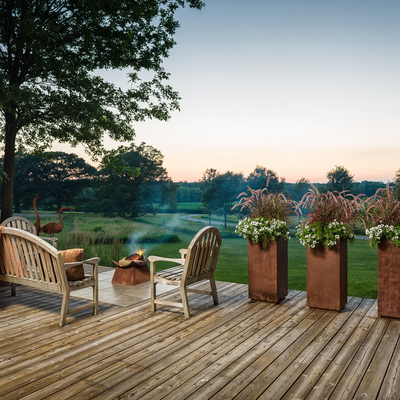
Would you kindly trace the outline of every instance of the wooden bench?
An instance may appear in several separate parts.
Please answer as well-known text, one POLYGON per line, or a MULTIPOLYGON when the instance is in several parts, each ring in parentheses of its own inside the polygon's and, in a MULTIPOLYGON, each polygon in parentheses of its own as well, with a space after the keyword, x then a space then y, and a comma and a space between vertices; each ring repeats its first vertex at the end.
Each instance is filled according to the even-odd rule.
POLYGON ((64 263, 60 252, 41 238, 29 232, 16 228, 0 227, 0 281, 10 282, 12 284, 11 293, 14 297, 16 293, 16 284, 24 285, 55 292, 62 293, 63 295, 59 326, 65 326, 67 315, 76 312, 84 310, 89 308, 93 308, 93 314, 98 315, 98 265, 100 261, 98 257, 78 262, 68 263, 64 263), (93 301, 89 304, 81 306, 68 310, 69 299, 71 292, 88 287, 93 287, 93 301), (93 274, 81 280, 73 281, 68 281, 65 270, 72 267, 84 264, 91 264, 93 267, 93 274))
POLYGON ((207 226, 198 232, 191 242, 187 250, 183 249, 180 250, 181 258, 175 259, 153 256, 149 256, 150 266, 151 298, 151 307, 152 311, 156 311, 156 304, 168 305, 183 308, 185 317, 190 319, 190 312, 187 294, 188 291, 203 294, 211 295, 216 306, 218 303, 218 297, 216 287, 214 274, 218 258, 221 245, 221 235, 218 229, 210 226, 207 226), (183 303, 156 299, 156 284, 158 283, 179 286, 183 303), (182 264, 178 266, 157 272, 154 264, 158 261, 167 261, 182 264), (210 283, 211 291, 207 291, 189 288, 189 285, 208 279, 210 283))

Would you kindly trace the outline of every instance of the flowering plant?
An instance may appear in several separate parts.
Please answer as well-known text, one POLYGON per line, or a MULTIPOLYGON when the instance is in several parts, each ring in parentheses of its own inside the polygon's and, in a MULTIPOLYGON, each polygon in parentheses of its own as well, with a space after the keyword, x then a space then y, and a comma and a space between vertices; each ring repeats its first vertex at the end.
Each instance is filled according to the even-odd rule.
POLYGON ((287 224, 289 217, 294 211, 295 202, 286 198, 282 193, 268 193, 269 176, 267 182, 267 187, 263 189, 253 190, 249 186, 250 196, 245 192, 240 194, 237 198, 241 197, 240 201, 233 208, 241 206, 240 210, 247 209, 250 215, 241 221, 237 225, 235 232, 254 243, 261 243, 268 246, 270 241, 280 237, 285 239, 289 238, 289 231, 287 224))
POLYGON ((400 247, 400 201, 394 192, 394 188, 390 187, 388 182, 386 188, 378 189, 374 196, 368 199, 368 204, 365 215, 366 221, 370 228, 365 230, 369 240, 372 248, 384 238, 388 239, 390 243, 394 244, 396 247, 400 247))
POLYGON ((371 247, 374 247, 375 245, 380 243, 382 239, 387 238, 392 245, 393 243, 396 247, 400 247, 400 224, 394 225, 388 225, 380 224, 371 228, 366 230, 366 234, 368 235, 371 247))
POLYGON ((335 247, 340 239, 346 239, 352 242, 355 240, 355 236, 349 224, 334 220, 334 221, 328 224, 323 222, 315 222, 311 224, 306 223, 298 226, 296 235, 299 239, 302 245, 306 245, 311 248, 320 247, 335 247))
POLYGON ((274 240, 279 237, 286 239, 290 239, 290 232, 287 226, 286 222, 276 219, 269 219, 262 217, 254 218, 250 218, 246 217, 238 223, 235 232, 244 238, 252 241, 252 243, 257 243, 268 244, 270 240, 274 240))
POLYGON ((345 192, 334 192, 320 193, 315 186, 311 184, 312 188, 304 196, 296 208, 301 212, 300 207, 306 208, 308 212, 305 222, 298 226, 296 235, 302 244, 312 248, 317 247, 335 247, 341 239, 345 239, 351 242, 355 241, 354 227, 360 218, 360 214, 363 203, 361 199, 362 195, 354 196, 345 192))

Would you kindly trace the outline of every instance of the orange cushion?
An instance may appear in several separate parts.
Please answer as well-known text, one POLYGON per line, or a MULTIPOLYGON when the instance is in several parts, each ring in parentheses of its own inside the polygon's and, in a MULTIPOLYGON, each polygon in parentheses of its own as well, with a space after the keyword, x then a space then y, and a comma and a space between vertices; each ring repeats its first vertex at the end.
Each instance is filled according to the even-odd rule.
MULTIPOLYGON (((59 251, 61 252, 64 263, 83 261, 83 253, 84 249, 68 249, 70 250, 59 251)), ((66 274, 68 281, 74 281, 84 279, 85 277, 83 265, 73 267, 66 269, 66 274)))

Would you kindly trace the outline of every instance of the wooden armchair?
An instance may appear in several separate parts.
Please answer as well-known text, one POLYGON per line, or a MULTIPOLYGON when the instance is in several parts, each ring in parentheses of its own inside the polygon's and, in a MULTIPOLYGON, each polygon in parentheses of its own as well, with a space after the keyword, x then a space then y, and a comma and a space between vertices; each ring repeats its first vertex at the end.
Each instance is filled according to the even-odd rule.
POLYGON ((190 312, 187 294, 188 291, 203 294, 212 295, 215 305, 219 304, 214 275, 221 244, 221 235, 218 229, 208 226, 199 231, 192 240, 187 250, 180 250, 181 258, 173 259, 154 256, 149 256, 150 266, 151 298, 151 310, 156 312, 156 304, 160 304, 178 307, 183 307, 185 318, 190 318, 190 312), (183 303, 160 300, 156 299, 156 284, 159 283, 179 286, 183 303), (209 279, 211 291, 207 291, 188 288, 187 286, 206 279, 209 279), (162 271, 156 272, 155 265, 156 261, 170 261, 181 265, 167 269, 162 271))
MULTIPOLYGON (((14 216, 9 218, 8 218, 2 222, 1 223, 0 225, 19 229, 29 232, 37 236, 37 232, 35 227, 32 222, 25 218, 21 216, 14 216)), ((53 247, 57 248, 57 242, 58 238, 54 237, 49 237, 41 236, 41 238, 50 242, 53 246, 53 247)))
POLYGON ((19 284, 60 293, 64 294, 63 296, 59 326, 65 326, 67 315, 76 312, 84 310, 89 308, 93 308, 93 314, 98 315, 98 266, 100 259, 96 257, 78 262, 64 263, 61 253, 39 237, 29 232, 20 229, 5 227, 1 227, 0 232, 0 281, 10 282, 12 285, 11 294, 15 297, 15 285, 19 284), (72 309, 68 309, 70 294, 73 291, 85 288, 93 287, 93 302, 72 309), (86 275, 83 279, 74 281, 68 281, 65 270, 83 264, 91 264, 93 267, 93 275, 86 275))

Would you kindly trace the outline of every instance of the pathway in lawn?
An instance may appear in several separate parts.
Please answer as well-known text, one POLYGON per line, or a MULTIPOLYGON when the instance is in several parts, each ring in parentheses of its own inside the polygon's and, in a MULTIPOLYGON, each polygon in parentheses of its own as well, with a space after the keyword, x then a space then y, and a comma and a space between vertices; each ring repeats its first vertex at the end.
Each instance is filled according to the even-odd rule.
MULTIPOLYGON (((209 221, 207 220, 203 220, 200 218, 198 217, 205 216, 207 215, 205 214, 192 214, 188 215, 185 215, 181 216, 181 218, 189 221, 200 222, 205 224, 209 224, 209 221)), ((210 221, 212 222, 211 225, 224 225, 224 222, 222 221, 210 221)), ((234 223, 229 223, 228 221, 227 225, 230 226, 235 226, 238 224, 234 223)))

